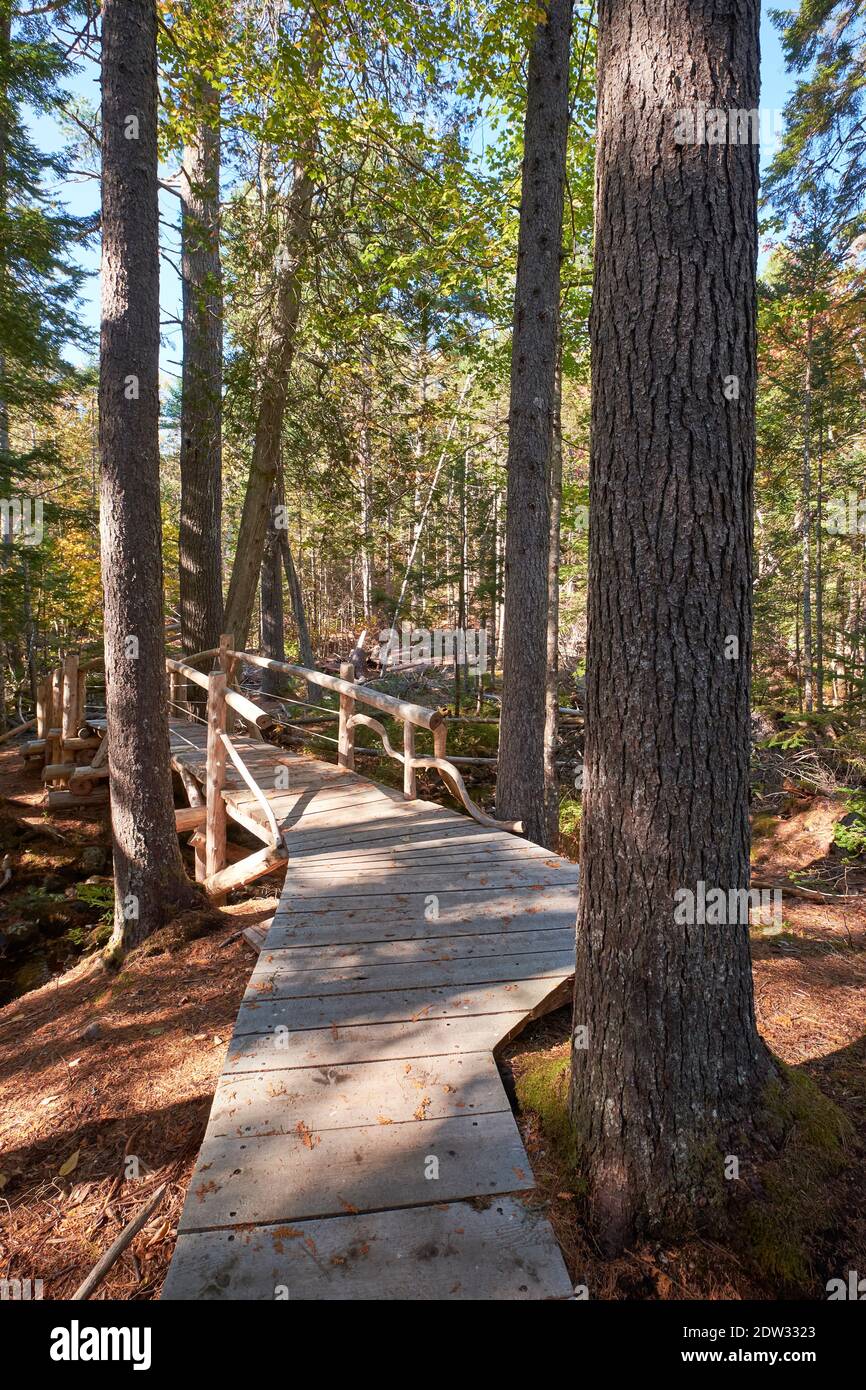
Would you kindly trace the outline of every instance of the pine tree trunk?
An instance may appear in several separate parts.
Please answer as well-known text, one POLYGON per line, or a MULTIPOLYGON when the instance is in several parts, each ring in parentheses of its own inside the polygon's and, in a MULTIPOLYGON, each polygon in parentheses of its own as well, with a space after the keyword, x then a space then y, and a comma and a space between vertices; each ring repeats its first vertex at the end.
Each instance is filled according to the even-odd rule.
MULTIPOLYGON (((260 604, 260 648, 262 655, 281 662, 285 662, 284 617, 281 553, 278 531, 273 522, 269 525, 261 569, 260 604)), ((261 688, 262 694, 277 695, 282 693, 284 682, 279 673, 267 670, 262 671, 261 688)), ((272 518, 275 513, 276 499, 274 495, 269 511, 272 518)))
POLYGON ((179 537, 180 610, 182 649, 188 654, 218 646, 223 624, 221 524, 222 494, 222 303, 219 231, 220 134, 218 96, 212 87, 201 83, 198 96, 203 111, 194 140, 184 151, 181 185, 182 207, 183 355, 180 468, 181 494, 179 537))
POLYGON ((803 648, 804 702, 806 712, 811 713, 813 708, 814 675, 813 664, 812 599, 812 518, 811 493, 812 380, 813 325, 811 319, 808 324, 806 349, 807 357, 803 393, 803 431, 801 497, 801 536, 803 648))
POLYGON ((823 426, 819 421, 819 430, 816 489, 815 524, 815 695, 816 710, 820 713, 824 711, 824 645, 823 586, 824 582, 823 569, 823 426))
POLYGON ((101 473, 101 553, 104 596, 105 663, 116 906, 114 944, 126 949, 140 942, 179 909, 201 901, 184 872, 175 829, 170 770, 163 643, 163 590, 158 441, 159 265, 158 238, 156 0, 104 0, 102 32, 102 311, 99 402, 101 473))
MULTIPOLYGON (((315 187, 306 166, 313 159, 316 143, 316 128, 314 120, 307 134, 304 154, 298 162, 282 226, 282 244, 278 250, 270 342, 260 394, 252 458, 225 608, 225 630, 233 633, 239 650, 244 646, 249 631, 268 526, 268 501, 279 471, 281 436, 291 369, 294 360, 303 280, 312 228, 312 206, 315 187)), ((323 64, 327 6, 323 7, 311 22, 310 37, 309 84, 317 88, 323 64)))
POLYGON ((548 0, 546 21, 537 26, 529 60, 511 374, 505 564, 505 613, 503 655, 503 687, 496 807, 499 818, 522 820, 526 837, 538 843, 548 843, 544 755, 547 679, 550 516, 549 481, 555 430, 556 371, 560 309, 560 265, 569 107, 568 101, 572 0, 548 0))
MULTIPOLYGON (((642 1226, 664 1224, 699 1193, 708 1141, 727 1142, 753 1104, 772 1066, 755 1028, 748 925, 677 925, 678 890, 749 888, 749 818, 752 496, 755 451, 757 147, 676 143, 676 111, 704 102, 711 108, 755 108, 759 91, 759 1, 600 0, 599 17, 595 265, 591 320, 592 426, 585 765, 572 1067, 572 1113, 593 1215, 607 1249, 616 1249, 642 1226), (724 378, 738 378, 739 398, 727 399, 724 378)), ((724 1156, 712 1149, 719 1178, 724 1156)))
POLYGON ((559 636, 559 584, 562 472, 561 387, 561 350, 557 362, 554 435, 551 459, 549 492, 550 498, 550 537, 548 561, 547 682, 545 701, 544 764, 547 831, 545 844, 557 848, 559 834, 559 792, 556 763, 559 724, 558 715, 559 702, 558 685, 559 669, 558 658, 559 636))

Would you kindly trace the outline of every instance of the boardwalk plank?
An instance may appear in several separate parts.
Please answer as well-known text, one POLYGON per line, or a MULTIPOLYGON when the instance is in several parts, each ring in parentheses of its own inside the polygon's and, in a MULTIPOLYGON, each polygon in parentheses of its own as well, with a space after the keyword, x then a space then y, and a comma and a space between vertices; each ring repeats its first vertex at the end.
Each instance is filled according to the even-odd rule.
POLYGON ((512 1011, 525 1006, 527 1013, 554 992, 564 976, 560 974, 506 984, 497 983, 389 991, 381 995, 375 992, 243 1002, 238 1013, 236 1033, 263 1032, 282 1026, 297 1029, 336 1027, 358 1024, 408 1022, 424 1018, 459 1018, 474 1014, 493 1014, 512 1011))
POLYGON ((495 1063, 489 1051, 454 1056, 448 1055, 406 1061, 354 1062, 321 1067, 273 1070, 224 1079, 218 1086, 207 1132, 209 1136, 243 1137, 295 1132, 299 1115, 311 1130, 394 1124, 417 1119, 428 1121, 473 1113, 511 1112, 495 1063))
POLYGON ((301 1112, 297 1122, 304 1129, 288 1134, 246 1139, 215 1137, 205 1140, 180 1221, 180 1230, 281 1221, 429 1204, 432 1196, 441 1201, 533 1189, 531 1170, 511 1111, 433 1120, 310 1132, 301 1112))
POLYGON ((568 1275, 544 1214, 517 1199, 502 1196, 481 1210, 464 1201, 438 1205, 280 1225, 262 1225, 241 1232, 222 1230, 180 1235, 162 1297, 189 1300, 339 1300, 386 1301, 567 1299, 573 1295, 568 1275))
POLYGON ((455 1055, 482 1050, 491 1051, 505 1038, 519 1032, 526 1018, 525 1009, 510 1012, 446 1019, 421 1019, 416 1021, 275 1032, 273 1028, 257 1033, 239 1034, 236 1030, 228 1048, 223 1074, 225 1078, 251 1071, 264 1071, 308 1067, 325 1067, 357 1060, 408 1060, 447 1053, 455 1055))
POLYGON ((573 944, 557 950, 537 950, 515 955, 498 953, 478 957, 452 957, 444 946, 439 956, 416 961, 358 965, 339 968, 304 970, 277 967, 259 958, 244 996, 244 1002, 256 999, 303 998, 311 996, 355 995, 360 991, 388 992, 437 986, 446 987, 500 981, 506 984, 523 979, 566 975, 573 957, 573 944))

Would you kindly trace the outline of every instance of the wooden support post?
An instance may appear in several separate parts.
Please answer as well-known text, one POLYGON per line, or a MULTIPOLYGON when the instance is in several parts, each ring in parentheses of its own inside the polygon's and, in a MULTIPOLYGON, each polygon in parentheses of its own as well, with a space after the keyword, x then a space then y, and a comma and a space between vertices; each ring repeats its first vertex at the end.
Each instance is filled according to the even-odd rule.
MULTIPOLYGON (((447 735, 447 726, 443 723, 432 731, 434 757, 447 759, 446 745, 447 735)), ((444 783, 455 799, 462 802, 459 790, 448 774, 443 771, 441 775, 444 783)))
MULTIPOLYGON (((193 775, 183 764, 178 764, 177 769, 187 795, 190 808, 203 813, 206 824, 205 799, 193 775)), ((201 829, 198 834, 194 834, 191 838, 190 843, 194 851, 195 873, 196 882, 204 882, 207 875, 206 862, 206 834, 201 829)), ((182 811, 175 811, 177 827, 177 817, 182 815, 182 811)))
POLYGON ((405 799, 415 799, 417 795, 417 781, 416 770, 409 761, 415 757, 415 726, 407 720, 404 723, 404 736, 403 741, 404 745, 403 786, 405 799))
POLYGON ((225 732, 227 710, 225 698, 226 688, 225 671, 214 672, 208 677, 206 792, 206 876, 209 880, 224 868, 226 860, 226 806, 222 795, 226 778, 226 750, 221 735, 225 732))
POLYGON ((183 712, 186 705, 184 694, 184 684, 181 674, 171 669, 168 673, 169 683, 169 718, 175 718, 183 712))
POLYGON ((77 709, 78 687, 78 655, 72 652, 64 658, 62 671, 61 743, 65 746, 66 740, 76 736, 79 722, 77 709))
POLYGON ((78 725, 83 725, 86 718, 86 687, 87 673, 79 665, 77 680, 76 707, 76 721, 78 725))
POLYGON ((50 725, 51 705, 51 686, 50 677, 43 677, 39 682, 37 688, 37 738, 45 740, 50 725))
MULTIPOLYGON (((354 771, 354 728, 350 727, 348 722, 354 713, 355 697, 341 692, 339 702, 338 757, 338 764, 347 770, 354 771)), ((354 668, 350 662, 342 662, 340 666, 340 679, 349 682, 354 681, 354 668)))
MULTIPOLYGON (((225 674, 227 687, 233 686, 236 666, 236 660, 229 654, 233 648, 233 634, 222 633, 219 640, 218 659, 219 669, 225 674)), ((225 731, 230 734, 234 731, 236 722, 234 713, 228 709, 226 721, 225 731)))
POLYGON ((51 710, 47 734, 46 763, 60 762, 62 746, 61 733, 62 708, 63 704, 63 666, 58 666, 51 672, 51 710))

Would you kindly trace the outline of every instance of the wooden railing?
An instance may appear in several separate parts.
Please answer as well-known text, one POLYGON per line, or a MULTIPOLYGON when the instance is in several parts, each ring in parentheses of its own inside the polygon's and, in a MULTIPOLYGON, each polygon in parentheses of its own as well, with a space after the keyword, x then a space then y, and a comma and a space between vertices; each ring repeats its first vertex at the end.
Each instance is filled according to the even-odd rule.
POLYGON ((498 820, 484 812, 470 797, 458 768, 446 755, 447 727, 444 714, 397 698, 355 682, 353 668, 349 662, 342 663, 339 677, 289 663, 276 661, 254 653, 233 651, 228 654, 236 662, 243 661, 252 666, 297 677, 339 695, 338 763, 349 770, 354 770, 354 731, 359 726, 369 727, 381 737, 386 755, 403 764, 405 797, 413 800, 417 795, 417 770, 422 769, 436 770, 452 794, 478 823, 488 827, 522 834, 522 822, 498 820), (403 722, 403 753, 392 747, 385 728, 378 720, 355 711, 359 702, 403 722), (433 742, 433 757, 417 757, 415 750, 415 731, 419 728, 429 731, 433 742))
MULTIPOLYGON (((417 798, 417 772, 422 769, 436 770, 451 793, 480 825, 522 834, 521 822, 495 820, 472 801, 459 770, 446 753, 447 723, 443 713, 387 694, 355 681, 351 662, 341 663, 340 676, 234 649, 231 636, 226 633, 217 647, 183 659, 166 658, 170 710, 207 723, 207 741, 204 792, 179 758, 174 761, 187 793, 189 806, 175 812, 178 832, 192 831, 196 878, 218 900, 232 889, 267 874, 288 859, 284 838, 269 798, 253 777, 232 737, 239 720, 252 738, 263 740, 263 731, 279 722, 276 716, 235 687, 240 664, 296 678, 339 696, 337 762, 348 771, 355 771, 355 729, 365 726, 380 737, 385 754, 403 765, 403 796, 417 798), (233 819, 264 842, 263 849, 228 862, 227 819, 233 819), (249 804, 226 797, 226 772, 230 761, 251 793, 259 813, 250 815, 249 804), (358 709, 363 705, 402 724, 402 751, 394 746, 382 721, 358 709), (418 756, 416 749, 417 730, 431 734, 433 756, 418 756), (205 691, 207 701, 189 701, 189 686, 205 691)), ((73 801, 105 801, 108 797, 108 738, 104 719, 85 714, 86 673, 102 664, 101 658, 83 662, 73 653, 38 684, 37 738, 24 745, 25 756, 38 757, 44 764, 42 778, 49 786, 48 805, 59 807, 73 801)))

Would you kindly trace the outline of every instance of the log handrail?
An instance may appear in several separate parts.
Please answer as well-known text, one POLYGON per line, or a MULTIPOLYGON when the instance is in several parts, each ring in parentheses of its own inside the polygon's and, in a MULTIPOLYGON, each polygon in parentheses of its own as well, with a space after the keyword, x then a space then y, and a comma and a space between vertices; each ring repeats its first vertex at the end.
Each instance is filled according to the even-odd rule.
MULTIPOLYGON (((227 689, 225 693, 226 704, 247 722, 259 729, 271 726, 276 722, 272 714, 263 710, 253 702, 236 690, 227 689)), ((184 677, 188 681, 207 691, 209 680, 207 675, 194 669, 184 662, 166 657, 166 666, 168 670, 184 677)))
POLYGON ((354 714, 349 721, 350 728, 361 724, 379 734, 387 755, 410 769, 429 769, 439 771, 446 783, 476 822, 491 828, 522 835, 523 822, 498 820, 484 812, 470 797, 461 774, 452 762, 442 756, 424 757, 412 756, 395 750, 389 740, 387 732, 381 722, 362 714, 354 714))
POLYGON ((228 734, 222 733, 221 738, 227 752, 238 772, 255 797, 264 814, 271 832, 274 849, 282 846, 283 838, 269 801, 246 766, 228 734))
POLYGON ((261 669, 268 669, 295 676, 344 696, 350 696, 355 700, 432 732, 444 722, 444 715, 439 711, 399 699, 368 687, 362 684, 348 681, 323 672, 246 652, 231 652, 233 656, 261 669))

